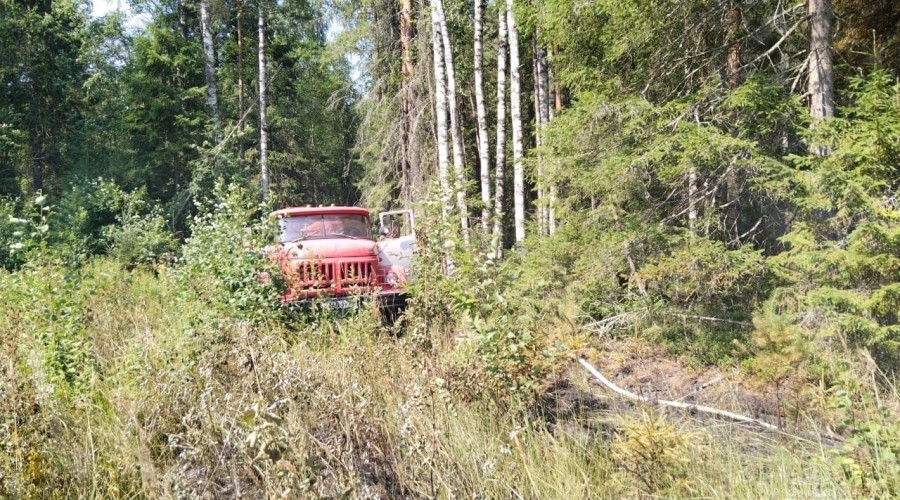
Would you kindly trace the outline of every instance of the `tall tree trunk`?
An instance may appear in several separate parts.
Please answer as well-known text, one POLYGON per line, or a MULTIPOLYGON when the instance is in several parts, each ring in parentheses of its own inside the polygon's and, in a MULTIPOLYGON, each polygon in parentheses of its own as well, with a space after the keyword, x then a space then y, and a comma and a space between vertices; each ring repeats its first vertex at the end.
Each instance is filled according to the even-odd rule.
POLYGON ((269 172, 267 160, 268 147, 267 140, 268 130, 266 114, 266 74, 265 51, 265 24, 264 5, 260 2, 258 13, 258 77, 260 142, 259 146, 260 162, 261 183, 262 195, 264 200, 268 199, 269 187, 269 172))
POLYGON ((538 176, 540 201, 539 206, 539 222, 540 234, 551 234, 555 229, 555 215, 551 215, 553 211, 552 187, 547 181, 543 163, 544 153, 542 149, 545 145, 545 133, 551 117, 550 94, 550 83, 549 72, 545 50, 540 45, 535 34, 534 57, 536 121, 536 134, 538 150, 538 176))
POLYGON ((730 0, 730 6, 727 13, 727 38, 728 44, 726 66, 726 81, 728 88, 733 89, 739 86, 741 82, 741 43, 738 34, 742 20, 742 12, 740 8, 739 0, 730 0))
MULTIPOLYGON (((738 35, 742 20, 742 13, 739 0, 730 0, 727 13, 727 32, 726 39, 729 44, 727 49, 725 82, 728 90, 734 90, 742 84, 741 63, 741 43, 738 35)), ((740 171, 732 165, 727 168, 725 176, 725 198, 722 204, 725 208, 722 218, 726 221, 729 217, 735 220, 735 236, 739 235, 739 227, 737 223, 740 217, 741 207, 739 200, 741 193, 740 171)), ((712 204, 716 203, 716 197, 710 194, 707 198, 706 210, 710 210, 712 204)), ((739 113, 736 109, 730 113, 732 123, 738 123, 739 113)), ((705 178, 703 186, 709 185, 709 178, 705 178)), ((707 223, 705 232, 708 234, 709 223, 707 223)), ((696 206, 694 213, 696 217, 696 206)))
MULTIPOLYGON (((688 203, 687 212, 689 233, 692 237, 696 235, 696 222, 698 215, 698 208, 699 201, 697 198, 697 185, 698 179, 696 167, 692 161, 688 171, 687 187, 688 191, 688 203)), ((694 107, 694 116, 697 127, 701 125, 699 107, 694 107)))
MULTIPOLYGON (((560 105, 559 91, 558 86, 554 86, 554 81, 549 64, 544 59, 545 75, 544 87, 546 92, 544 105, 546 110, 547 124, 554 119, 554 106, 551 102, 551 88, 555 88, 554 99, 556 105, 560 105)), ((555 182, 549 182, 548 211, 548 231, 550 235, 554 234, 557 226, 556 211, 557 188, 555 182)))
POLYGON ((541 151, 542 143, 542 130, 545 119, 543 115, 544 111, 542 103, 543 83, 540 73, 540 49, 537 42, 537 33, 532 39, 532 64, 534 88, 534 100, 533 98, 535 117, 535 144, 538 150, 535 181, 537 193, 536 214, 537 234, 543 236, 546 231, 547 216, 546 195, 544 188, 543 155, 541 151))
POLYGON ((509 45, 510 69, 510 110, 512 126, 513 155, 514 167, 514 202, 515 236, 517 243, 525 238, 525 195, 523 159, 524 155, 523 135, 521 113, 521 91, 519 67, 519 50, 518 35, 513 10, 513 0, 506 0, 507 12, 507 26, 509 45))
POLYGON ((495 257, 499 259, 502 255, 503 244, 504 190, 506 134, 505 130, 506 118, 506 65, 508 48, 507 43, 507 27, 505 10, 503 5, 498 2, 498 34, 497 67, 496 131, 496 152, 495 187, 493 237, 492 246, 495 257))
MULTIPOLYGON (((830 0, 808 0, 809 32, 810 46, 808 76, 808 93, 810 97, 810 113, 813 119, 814 123, 826 118, 834 116, 834 72, 831 48, 832 42, 833 15, 832 6, 830 0)), ((830 154, 830 147, 815 147, 815 153, 821 155, 830 154)))
POLYGON ((436 129, 436 143, 438 155, 438 173, 441 189, 442 216, 445 223, 449 217, 452 200, 452 190, 449 175, 449 137, 447 118, 447 111, 446 82, 441 30, 442 26, 439 12, 436 4, 432 4, 431 11, 432 41, 435 88, 435 95, 434 102, 436 129))
POLYGON ((483 55, 482 38, 484 7, 484 0, 475 0, 474 67, 475 90, 478 136, 478 148, 480 167, 480 176, 482 207, 482 231, 488 235, 489 229, 491 195, 490 192, 489 149, 488 130, 483 87, 483 55))
POLYGON ((205 57, 205 64, 204 71, 207 88, 207 101, 210 109, 210 113, 214 126, 213 138, 214 144, 218 144, 221 139, 221 125, 219 115, 215 69, 215 54, 209 9, 209 0, 200 0, 201 26, 203 45, 205 57))
POLYGON ((244 85, 243 43, 242 26, 242 16, 244 5, 242 0, 238 0, 237 4, 236 21, 237 64, 238 115, 238 158, 239 168, 243 171, 245 155, 245 146, 243 136, 245 123, 244 118, 245 109, 244 104, 244 96, 245 92, 244 85))
POLYGON ((400 174, 401 182, 400 193, 404 206, 408 207, 412 204, 411 175, 411 149, 414 93, 412 83, 414 72, 411 47, 413 37, 412 0, 400 0, 400 32, 401 54, 401 86, 400 90, 401 110, 401 145, 400 174))
MULTIPOLYGON (((33 70, 26 73, 27 77, 27 85, 30 104, 28 109, 29 125, 29 152, 31 156, 32 170, 32 187, 35 192, 41 191, 43 184, 43 168, 44 158, 41 121, 40 116, 40 106, 38 102, 38 92, 36 88, 34 72, 33 70)), ((29 57, 29 67, 33 68, 33 57, 29 57)), ((26 40, 30 46, 30 35, 26 40)))
POLYGON ((696 169, 692 164, 688 172, 688 225, 691 236, 696 236, 696 221, 698 216, 697 183, 697 174, 696 169))
POLYGON ((182 35, 183 39, 187 40, 189 36, 188 28, 186 18, 186 14, 184 4, 185 0, 177 0, 177 5, 178 19, 180 31, 182 35))
POLYGON ((442 0, 434 0, 432 8, 438 11, 440 23, 447 83, 447 101, 450 119, 452 142, 453 161, 455 174, 455 192, 457 200, 457 207, 460 213, 460 222, 463 241, 467 247, 469 243, 468 212, 466 197, 466 180, 461 126, 457 101, 455 74, 452 51, 442 0))

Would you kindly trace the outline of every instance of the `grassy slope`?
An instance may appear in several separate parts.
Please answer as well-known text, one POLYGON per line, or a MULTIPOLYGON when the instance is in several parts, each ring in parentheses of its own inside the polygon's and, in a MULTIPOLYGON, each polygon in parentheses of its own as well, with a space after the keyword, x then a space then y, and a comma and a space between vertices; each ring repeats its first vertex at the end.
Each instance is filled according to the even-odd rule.
POLYGON ((410 335, 397 337, 382 330, 366 311, 352 318, 254 326, 225 316, 183 293, 167 275, 124 271, 111 262, 100 259, 75 277, 53 267, 0 275, 0 353, 0 496, 45 498, 80 497, 262 497, 289 496, 542 498, 629 497, 648 495, 731 498, 846 497, 852 495, 824 444, 737 428, 731 424, 622 404, 590 384, 582 372, 570 371, 556 377, 592 401, 573 407, 550 391, 543 404, 523 409, 500 402, 467 371, 473 362, 464 342, 436 339, 427 347, 410 335))

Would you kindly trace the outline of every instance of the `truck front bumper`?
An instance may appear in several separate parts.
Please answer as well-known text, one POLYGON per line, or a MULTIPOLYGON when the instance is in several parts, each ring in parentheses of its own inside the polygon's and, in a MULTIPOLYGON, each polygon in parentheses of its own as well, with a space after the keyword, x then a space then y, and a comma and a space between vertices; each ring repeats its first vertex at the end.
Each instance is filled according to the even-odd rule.
POLYGON ((361 294, 334 296, 319 296, 311 298, 299 299, 288 297, 284 298, 283 304, 291 309, 311 311, 315 309, 339 312, 350 312, 358 310, 372 299, 377 300, 378 307, 383 311, 397 312, 405 309, 407 302, 407 293, 398 291, 392 291, 373 294, 361 294))

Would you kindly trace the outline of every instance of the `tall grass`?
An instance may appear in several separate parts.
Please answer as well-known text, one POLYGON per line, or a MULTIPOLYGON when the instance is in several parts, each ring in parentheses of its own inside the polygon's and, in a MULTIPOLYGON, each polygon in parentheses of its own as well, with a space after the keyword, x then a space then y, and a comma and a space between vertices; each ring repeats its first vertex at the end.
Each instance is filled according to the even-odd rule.
MULTIPOLYGON (((344 319, 297 318, 288 321, 254 322, 226 314, 187 293, 168 272, 126 271, 110 260, 97 260, 76 272, 48 265, 0 275, 0 496, 18 498, 266 498, 270 497, 463 498, 593 498, 660 496, 734 498, 848 497, 861 490, 845 476, 824 443, 764 434, 727 424, 618 404, 607 399, 577 371, 566 375, 580 392, 596 401, 575 411, 557 412, 555 404, 515 406, 501 400, 466 367, 476 360, 448 339, 436 339, 427 346, 415 338, 393 335, 366 311, 344 319)), ((879 478, 884 488, 897 478, 879 478)))

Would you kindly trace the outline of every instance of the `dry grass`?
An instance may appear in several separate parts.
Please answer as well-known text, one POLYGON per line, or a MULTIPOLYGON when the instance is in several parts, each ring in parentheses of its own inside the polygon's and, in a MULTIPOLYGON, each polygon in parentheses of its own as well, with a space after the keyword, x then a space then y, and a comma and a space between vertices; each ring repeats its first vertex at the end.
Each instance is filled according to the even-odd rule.
MULTIPOLYGON (((37 282, 63 278, 62 271, 47 269, 29 279, 2 274, 0 386, 0 496, 38 498, 198 498, 343 497, 370 498, 588 498, 663 496, 730 498, 848 497, 852 491, 834 474, 823 446, 678 414, 658 414, 604 400, 596 404, 575 404, 549 392, 541 402, 522 409, 499 402, 467 366, 476 364, 464 345, 432 338, 429 350, 418 340, 385 332, 367 313, 335 321, 301 321, 291 324, 253 325, 226 317, 179 295, 170 279, 139 271, 127 273, 104 261, 88 268, 76 287, 58 291, 73 294, 65 304, 29 290, 37 282), (68 381, 58 378, 59 368, 48 363, 47 331, 68 332, 88 358, 66 358, 83 376, 68 381), (68 313, 74 325, 63 327, 68 313)), ((570 391, 590 398, 586 378, 568 374, 570 391)))

